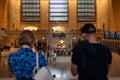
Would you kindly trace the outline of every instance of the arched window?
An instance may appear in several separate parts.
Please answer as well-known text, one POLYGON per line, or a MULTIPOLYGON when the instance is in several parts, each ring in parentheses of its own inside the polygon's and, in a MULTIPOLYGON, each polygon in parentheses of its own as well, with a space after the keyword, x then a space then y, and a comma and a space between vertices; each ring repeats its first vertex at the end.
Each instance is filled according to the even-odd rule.
POLYGON ((49 14, 50 17, 49 18, 50 21, 68 21, 68 0, 50 0, 49 3, 50 7, 49 14))
POLYGON ((22 14, 21 12, 21 21, 24 22, 30 22, 28 21, 35 22, 39 22, 40 20, 40 0, 22 0, 21 4, 22 2, 21 10, 22 14))
POLYGON ((91 21, 96 21, 96 0, 78 0, 78 15, 76 16, 78 16, 77 20, 82 22, 82 21, 86 22, 91 21))

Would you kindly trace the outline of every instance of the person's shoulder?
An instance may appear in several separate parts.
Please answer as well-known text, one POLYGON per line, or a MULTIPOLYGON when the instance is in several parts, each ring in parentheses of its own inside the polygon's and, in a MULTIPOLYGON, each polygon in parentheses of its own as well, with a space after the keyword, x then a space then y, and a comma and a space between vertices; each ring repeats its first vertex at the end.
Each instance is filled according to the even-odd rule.
POLYGON ((9 60, 11 60, 17 58, 18 55, 20 55, 16 52, 11 52, 9 55, 9 60))
POLYGON ((109 47, 103 44, 100 44, 101 46, 105 48, 109 48, 109 47))
POLYGON ((100 44, 103 49, 109 50, 111 49, 107 46, 103 44, 100 44))
POLYGON ((18 54, 16 50, 15 52, 11 52, 9 56, 16 56, 14 55, 18 54))
POLYGON ((84 49, 84 48, 88 47, 88 43, 90 43, 86 40, 79 40, 75 46, 73 47, 72 52, 75 53, 79 51, 84 49))
POLYGON ((86 40, 80 40, 82 41, 78 41, 73 49, 74 49, 78 47, 82 47, 86 46, 86 44, 90 43, 86 40))

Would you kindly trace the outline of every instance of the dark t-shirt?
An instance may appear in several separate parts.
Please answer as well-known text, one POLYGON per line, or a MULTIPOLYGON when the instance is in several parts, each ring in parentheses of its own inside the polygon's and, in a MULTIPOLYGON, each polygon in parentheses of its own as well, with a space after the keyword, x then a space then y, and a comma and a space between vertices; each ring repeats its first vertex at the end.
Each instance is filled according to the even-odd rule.
MULTIPOLYGON (((79 50, 79 52, 76 50, 74 50, 75 48, 73 49, 73 53, 72 58, 71 60, 73 64, 78 65, 78 72, 79 80, 109 80, 107 79, 108 69, 108 65, 111 64, 112 60, 112 56, 109 48, 101 44, 90 43, 90 47, 91 45, 95 50, 96 51, 95 54, 95 58, 91 57, 92 56, 87 55, 84 57, 86 62, 87 68, 83 69, 85 68, 81 68, 81 54, 79 50)), ((86 52, 89 52, 89 50, 86 50, 86 52)), ((76 47, 79 46, 78 44, 76 47)))

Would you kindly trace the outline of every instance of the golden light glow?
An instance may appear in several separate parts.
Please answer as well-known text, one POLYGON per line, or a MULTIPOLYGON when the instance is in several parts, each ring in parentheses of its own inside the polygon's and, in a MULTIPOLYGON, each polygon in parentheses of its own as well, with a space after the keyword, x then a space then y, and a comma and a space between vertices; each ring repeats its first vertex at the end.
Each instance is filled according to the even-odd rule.
POLYGON ((55 26, 51 28, 53 29, 52 30, 55 32, 65 32, 65 27, 61 26, 55 26))
POLYGON ((43 40, 46 38, 42 37, 43 40))
POLYGON ((63 45, 62 48, 65 48, 67 46, 63 45))
POLYGON ((33 31, 34 29, 34 31, 38 30, 38 27, 32 26, 27 26, 29 27, 24 27, 24 30, 29 30, 33 31))
POLYGON ((75 39, 76 39, 76 37, 72 38, 75 39))
POLYGON ((64 43, 64 40, 62 40, 58 41, 62 44, 64 43))

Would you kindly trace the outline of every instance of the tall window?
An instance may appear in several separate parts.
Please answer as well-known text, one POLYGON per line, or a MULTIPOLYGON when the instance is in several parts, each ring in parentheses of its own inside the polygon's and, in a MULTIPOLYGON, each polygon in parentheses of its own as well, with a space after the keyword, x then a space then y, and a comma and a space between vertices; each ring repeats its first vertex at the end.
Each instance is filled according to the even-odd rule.
POLYGON ((50 18, 48 19, 51 21, 68 21, 68 0, 50 0, 50 9, 49 14, 50 18))
POLYGON ((22 12, 21 15, 21 21, 23 22, 27 22, 31 21, 32 22, 36 22, 40 21, 40 1, 38 0, 22 0, 21 11, 22 12))
POLYGON ((96 21, 96 0, 78 0, 78 16, 77 14, 78 18, 77 20, 80 21, 86 21, 84 22, 91 21, 96 21))

